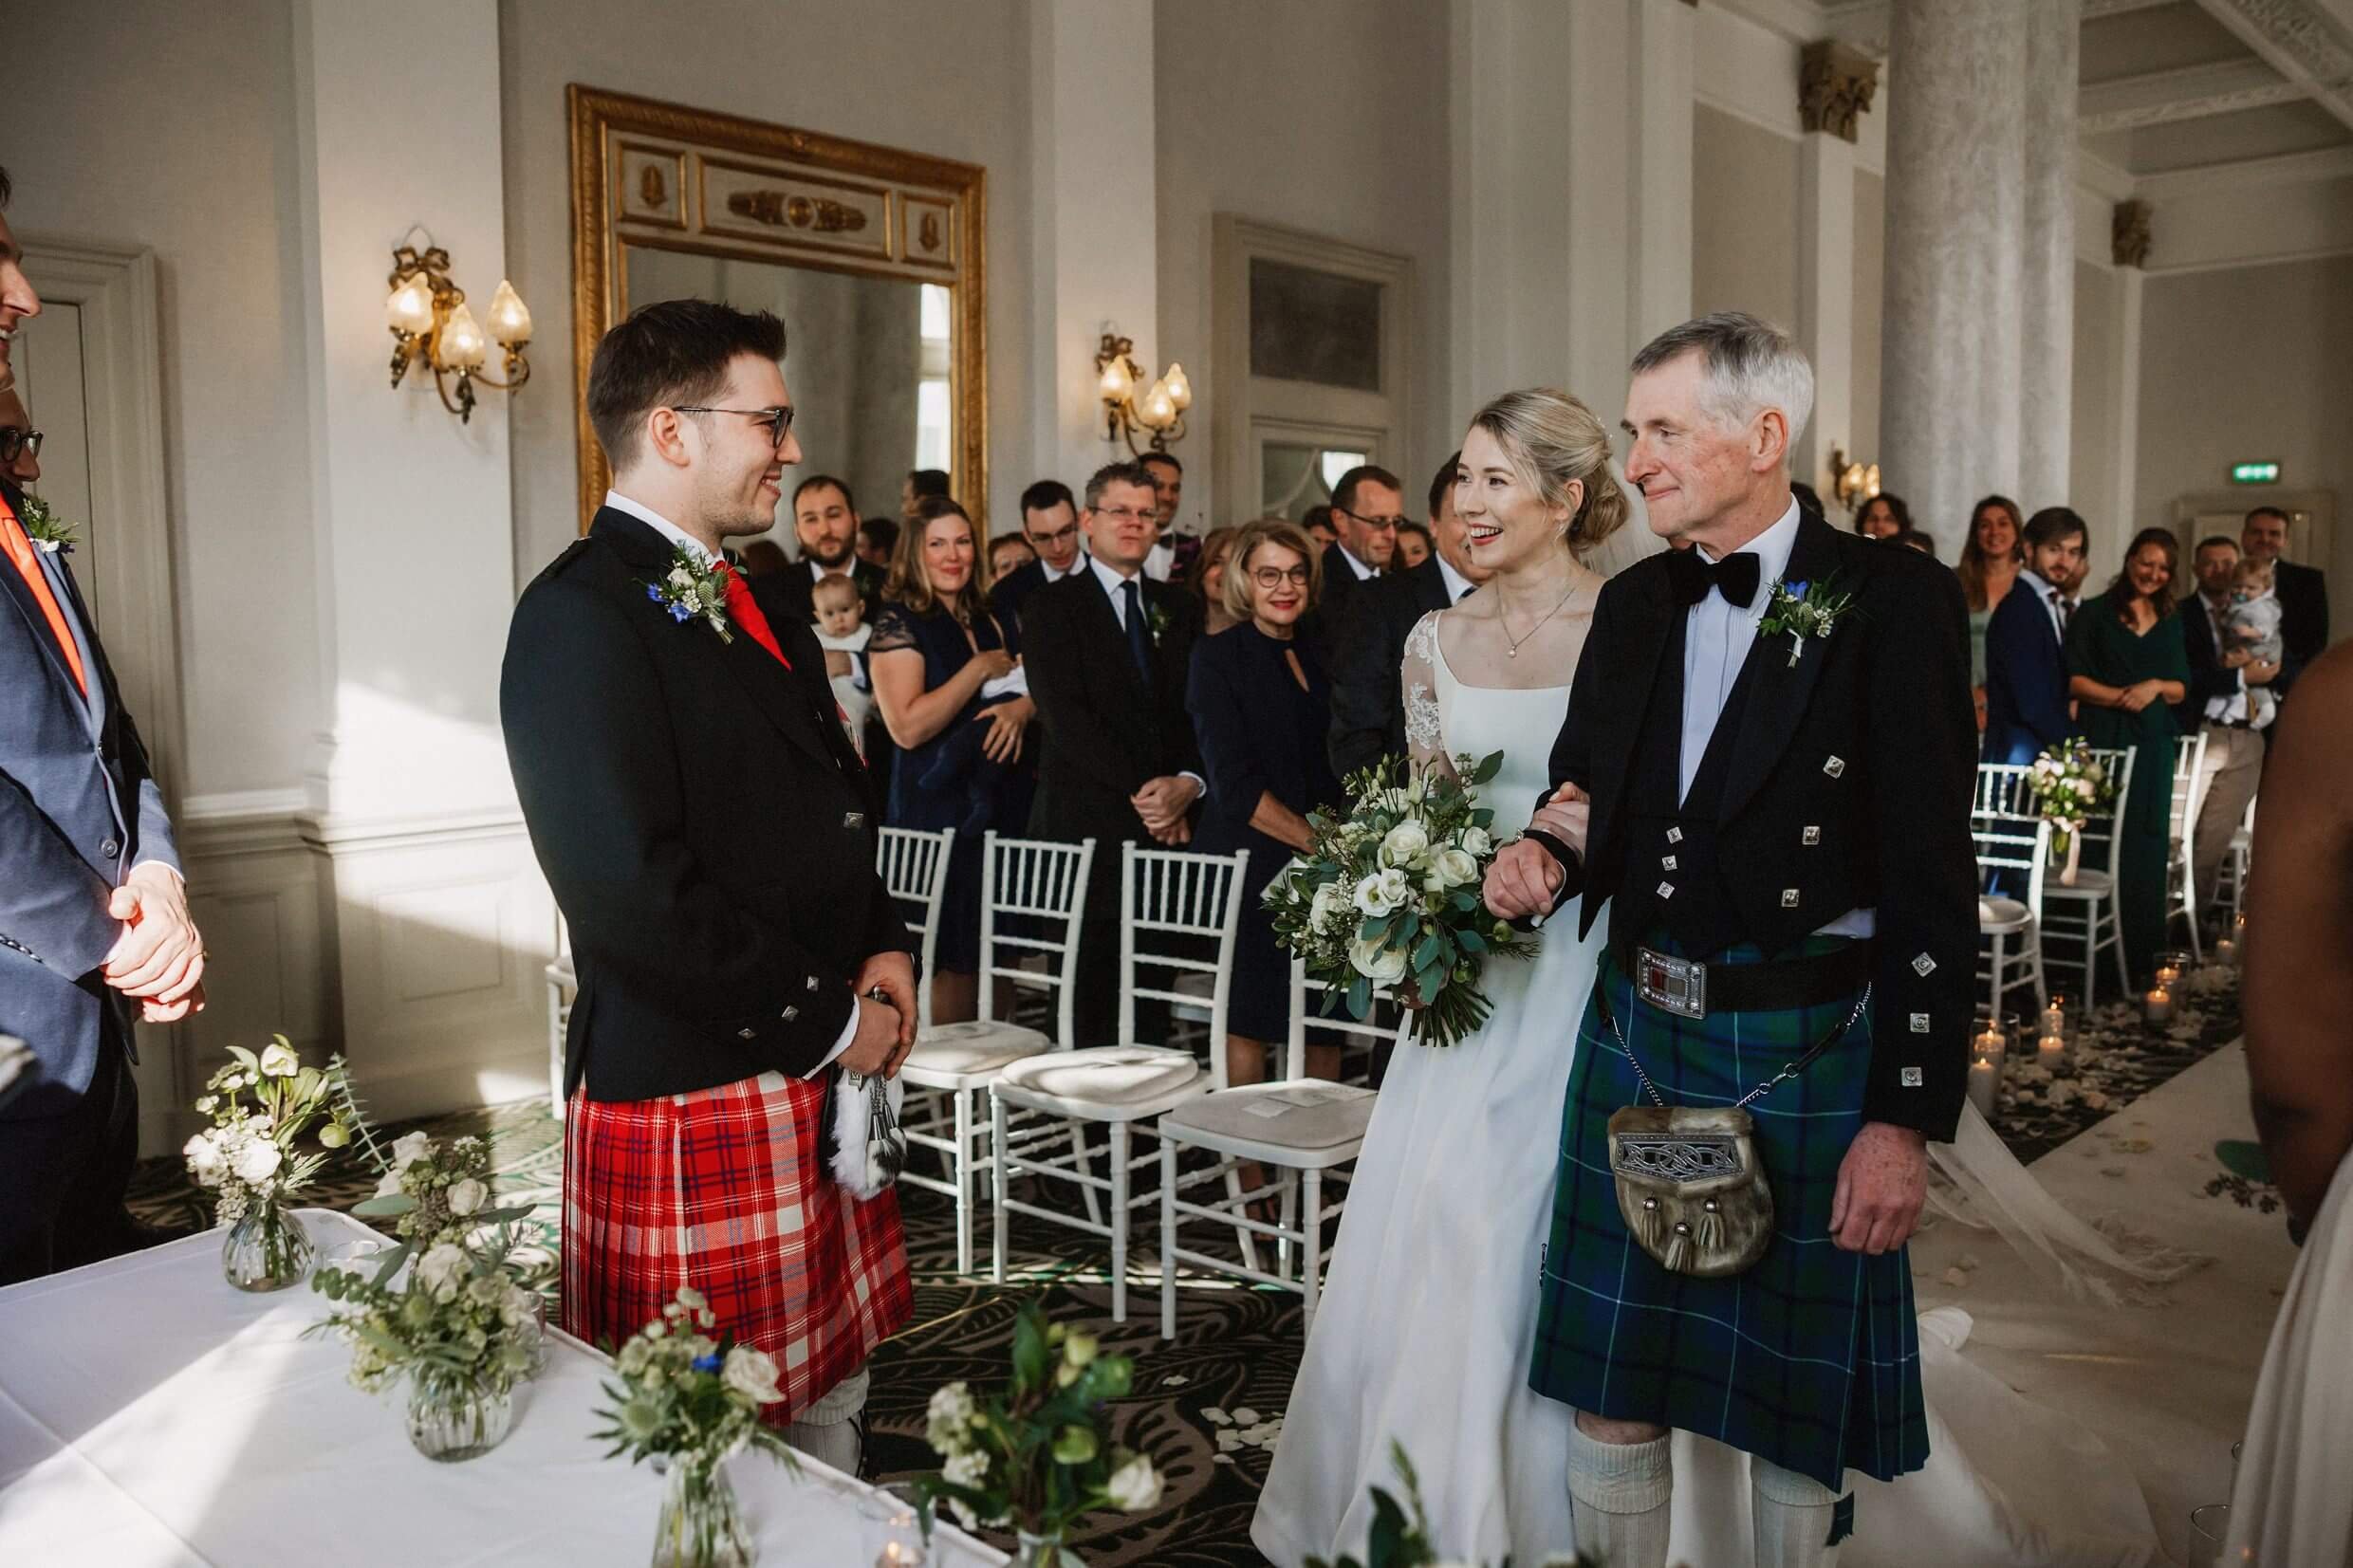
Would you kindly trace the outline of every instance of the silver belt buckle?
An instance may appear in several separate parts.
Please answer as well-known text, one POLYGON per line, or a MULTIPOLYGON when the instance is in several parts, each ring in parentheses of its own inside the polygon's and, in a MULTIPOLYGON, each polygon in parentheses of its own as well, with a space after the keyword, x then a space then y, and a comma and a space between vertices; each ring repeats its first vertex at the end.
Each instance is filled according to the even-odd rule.
POLYGON ((1636 989, 1639 997, 1656 1007, 1687 1019, 1698 1020, 1706 1018, 1706 964, 1666 954, 1640 946, 1636 950, 1636 989))

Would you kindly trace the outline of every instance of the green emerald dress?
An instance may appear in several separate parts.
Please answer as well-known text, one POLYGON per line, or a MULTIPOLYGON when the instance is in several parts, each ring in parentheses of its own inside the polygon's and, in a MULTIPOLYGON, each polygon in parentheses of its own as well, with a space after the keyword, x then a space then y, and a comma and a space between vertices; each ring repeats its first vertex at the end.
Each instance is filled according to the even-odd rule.
MULTIPOLYGON (((2150 974, 2155 955, 2165 947, 2173 777, 2178 727, 2172 706, 2160 700, 2137 712, 2084 703, 2080 714, 2081 728, 2092 747, 2133 750, 2131 792, 2123 806, 2118 874, 2119 912, 2127 968, 2136 978, 2150 974)), ((2113 592, 2085 600, 2071 618, 2065 641, 2068 672, 2118 689, 2151 679, 2188 682, 2189 672, 2179 614, 2171 614, 2138 636, 2118 618, 2119 596, 2113 592)))

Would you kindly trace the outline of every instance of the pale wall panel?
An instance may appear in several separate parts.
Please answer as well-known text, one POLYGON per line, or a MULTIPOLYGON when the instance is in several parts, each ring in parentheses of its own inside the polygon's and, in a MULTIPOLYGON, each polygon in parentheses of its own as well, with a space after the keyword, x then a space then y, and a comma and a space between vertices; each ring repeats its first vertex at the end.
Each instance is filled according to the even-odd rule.
POLYGON ((1694 312, 1743 309, 1793 331, 1797 324, 1798 143, 1704 104, 1695 109, 1694 150, 1694 312))

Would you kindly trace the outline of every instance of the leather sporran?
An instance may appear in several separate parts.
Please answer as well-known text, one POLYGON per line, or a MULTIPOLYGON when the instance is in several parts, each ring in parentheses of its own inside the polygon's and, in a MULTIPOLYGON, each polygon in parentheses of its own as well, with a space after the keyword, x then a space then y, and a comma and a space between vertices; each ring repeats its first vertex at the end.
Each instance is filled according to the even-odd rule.
POLYGON ((1775 1227, 1773 1201, 1753 1144, 1751 1116, 1746 1110, 1630 1106, 1613 1113, 1608 1125, 1608 1153, 1619 1207, 1630 1235, 1645 1253, 1670 1271, 1700 1278, 1720 1278, 1744 1273, 1763 1258, 1775 1227))

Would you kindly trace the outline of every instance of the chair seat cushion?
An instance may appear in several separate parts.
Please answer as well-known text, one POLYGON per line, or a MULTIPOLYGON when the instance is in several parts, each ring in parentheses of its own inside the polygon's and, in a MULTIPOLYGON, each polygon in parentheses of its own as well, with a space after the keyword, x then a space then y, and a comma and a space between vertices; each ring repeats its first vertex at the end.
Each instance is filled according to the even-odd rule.
POLYGON ((2045 887, 2046 900, 2056 897, 2091 898, 2106 895, 2114 889, 2113 877, 2106 872, 2084 868, 2079 870, 2075 883, 2071 885, 2063 883, 2055 873, 2047 877, 2045 887))
POLYGON ((1049 1037, 1038 1030, 1002 1021, 971 1021, 931 1026, 920 1032, 905 1065, 931 1074, 964 1076, 992 1072, 1010 1063, 1044 1052, 1052 1044, 1049 1037))
POLYGON ((1014 1062, 1004 1070, 997 1081, 1005 1086, 1062 1099, 1122 1107, 1147 1103, 1186 1088, 1202 1076, 1204 1070, 1190 1052, 1150 1045, 1127 1044, 1065 1051, 1051 1051, 1014 1062))
POLYGON ((1328 1149, 1363 1138, 1376 1098, 1375 1091, 1362 1086, 1314 1080, 1241 1086, 1211 1094, 1163 1114, 1159 1124, 1164 1130, 1180 1127, 1259 1143, 1273 1143, 1306 1151, 1328 1149))
POLYGON ((1977 900, 1980 932, 2009 932, 2020 929, 2030 923, 2031 915, 2024 902, 2004 897, 1984 896, 1977 900))

